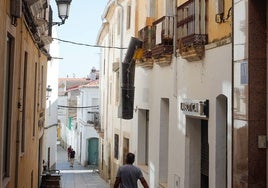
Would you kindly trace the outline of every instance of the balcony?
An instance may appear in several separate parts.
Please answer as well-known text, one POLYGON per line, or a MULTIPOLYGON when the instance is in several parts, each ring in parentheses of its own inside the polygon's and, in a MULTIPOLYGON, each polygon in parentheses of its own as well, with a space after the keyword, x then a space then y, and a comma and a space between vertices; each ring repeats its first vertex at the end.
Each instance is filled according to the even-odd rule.
POLYGON ((207 43, 207 35, 205 34, 206 14, 205 0, 196 1, 194 0, 189 0, 177 8, 178 21, 177 26, 177 40, 178 48, 177 52, 178 52, 180 56, 188 61, 196 61, 201 60, 204 56, 205 50, 205 46, 207 43))
POLYGON ((153 22, 152 33, 152 50, 151 48, 153 58, 155 63, 159 64, 161 66, 169 65, 171 62, 171 58, 173 51, 173 47, 174 19, 172 16, 165 16, 153 22))
POLYGON ((161 66, 165 66, 170 64, 173 51, 173 36, 174 30, 173 32, 174 24, 174 18, 171 16, 164 16, 159 19, 153 22, 152 25, 149 25, 143 28, 138 32, 138 36, 141 41, 143 41, 143 54, 142 59, 136 61, 136 65, 146 68, 152 68, 154 63, 155 63, 161 66))
POLYGON ((179 47, 178 51, 182 58, 186 59, 188 61, 197 61, 202 59, 204 55, 205 51, 205 44, 207 44, 207 35, 203 34, 193 34, 182 38, 178 41, 178 45, 179 47))
POLYGON ((28 27, 39 47, 43 52, 47 53, 48 49, 47 50, 47 45, 51 43, 52 41, 51 35, 49 33, 49 17, 47 14, 48 8, 50 8, 48 5, 47 0, 24 0, 22 6, 22 10, 28 27))
POLYGON ((138 32, 138 36, 141 41, 143 41, 143 47, 142 45, 143 51, 143 58, 151 58, 151 45, 152 47, 151 42, 152 26, 147 26, 143 28, 138 32))
POLYGON ((152 43, 151 45, 152 33, 152 26, 147 26, 138 31, 138 38, 142 41, 143 41, 142 49, 143 51, 142 59, 140 59, 136 61, 136 65, 140 66, 144 68, 152 68, 153 66, 152 53, 151 49, 152 43))

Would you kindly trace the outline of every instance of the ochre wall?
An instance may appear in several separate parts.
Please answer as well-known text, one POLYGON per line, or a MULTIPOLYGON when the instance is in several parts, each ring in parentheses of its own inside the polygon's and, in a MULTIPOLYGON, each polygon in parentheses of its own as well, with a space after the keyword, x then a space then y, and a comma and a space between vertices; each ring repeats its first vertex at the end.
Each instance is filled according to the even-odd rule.
MULTIPOLYGON (((224 23, 216 23, 215 19, 216 11, 215 5, 216 1, 217 0, 212 0, 210 1, 206 1, 206 34, 208 34, 208 43, 214 42, 231 36, 232 25, 232 21, 230 16, 224 23)), ((228 11, 232 6, 232 2, 231 0, 227 0, 225 1, 224 2, 224 18, 226 18, 228 13, 228 11)), ((178 7, 188 1, 186 0, 177 0, 177 5, 178 7)))
MULTIPOLYGON (((231 36, 232 24, 231 19, 233 18, 229 17, 229 19, 224 23, 220 23, 220 24, 215 22, 215 16, 216 12, 215 7, 215 0, 211 1, 205 1, 207 2, 206 7, 207 5, 207 19, 206 32, 208 35, 208 41, 209 43, 220 40, 221 39, 226 38, 231 36)), ((226 18, 227 17, 228 11, 232 6, 232 2, 231 0, 227 0, 223 2, 225 3, 224 7, 224 18, 226 18)))
MULTIPOLYGON (((16 175, 18 174, 17 178, 19 187, 30 187, 33 183, 33 187, 37 187, 39 178, 38 174, 39 168, 38 164, 39 158, 39 144, 42 134, 43 127, 38 127, 38 120, 40 112, 44 112, 45 104, 46 73, 47 67, 47 56, 39 49, 30 32, 23 16, 16 20, 16 25, 12 25, 9 11, 10 9, 10 1, 6 0, 0 2, 0 119, 2 120, 4 115, 3 110, 4 103, 3 98, 5 79, 5 73, 4 66, 6 62, 6 39, 8 34, 13 38, 14 44, 13 62, 14 62, 12 78, 11 97, 12 101, 11 108, 11 122, 9 123, 11 135, 11 138, 8 147, 10 147, 10 177, 4 181, 1 178, 0 183, 0 187, 4 187, 11 188, 16 187, 16 175), (22 111, 25 110, 25 153, 19 152, 18 158, 16 154, 20 147, 17 147, 16 142, 18 127, 21 134, 22 111), (27 76, 26 87, 23 87, 24 58, 25 50, 28 54, 27 76), (22 104, 23 99, 23 91, 26 91, 26 101, 24 105, 22 104), (41 68, 43 65, 43 83, 41 83, 41 68), (43 105, 36 104, 42 100, 38 100, 43 96, 43 105), (37 73, 35 71, 35 63, 37 63, 37 73), (19 109, 17 104, 21 104, 23 105, 19 109), (35 81, 35 74, 39 80, 35 81), (35 94, 37 101, 34 100, 35 94), (43 91, 43 95, 41 95, 41 91, 43 91), (33 176, 31 178, 31 172, 33 176)), ((3 129, 3 123, 1 120, 0 127, 0 135, 2 135, 3 129)), ((2 139, 0 139, 0 151, 2 151, 3 145, 2 139)), ((2 152, 0 152, 0 159, 3 158, 2 152)), ((0 167, 2 169, 1 162, 0 167)))

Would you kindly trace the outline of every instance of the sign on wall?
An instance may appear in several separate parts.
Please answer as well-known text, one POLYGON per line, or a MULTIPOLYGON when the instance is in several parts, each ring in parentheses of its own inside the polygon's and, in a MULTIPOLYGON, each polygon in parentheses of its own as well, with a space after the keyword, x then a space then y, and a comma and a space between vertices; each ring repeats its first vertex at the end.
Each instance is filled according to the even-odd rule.
POLYGON ((180 107, 181 111, 186 115, 191 116, 196 118, 207 119, 209 116, 209 100, 203 100, 205 101, 197 100, 186 100, 186 99, 181 102, 180 107))

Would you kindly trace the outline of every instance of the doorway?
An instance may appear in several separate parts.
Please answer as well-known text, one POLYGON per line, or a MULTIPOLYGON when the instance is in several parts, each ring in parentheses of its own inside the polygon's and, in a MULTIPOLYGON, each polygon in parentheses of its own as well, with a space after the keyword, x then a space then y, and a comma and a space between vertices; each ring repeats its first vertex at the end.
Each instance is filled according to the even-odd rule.
POLYGON ((126 164, 126 161, 125 161, 127 153, 129 153, 129 138, 124 137, 123 140, 123 164, 126 164))
POLYGON ((88 140, 88 164, 91 165, 97 166, 98 164, 98 151, 99 139, 97 138, 91 138, 89 139, 88 140))
POLYGON ((186 120, 186 136, 185 159, 185 187, 194 187, 209 188, 209 154, 208 131, 208 121, 204 119, 200 119, 187 117, 186 120))
POLYGON ((208 135, 208 122, 204 120, 201 120, 201 188, 208 188, 209 186, 209 152, 208 135))
POLYGON ((228 98, 224 95, 220 94, 222 95, 217 96, 216 101, 216 160, 215 164, 216 168, 216 175, 215 173, 216 179, 216 187, 223 188, 227 187, 227 106, 228 98))

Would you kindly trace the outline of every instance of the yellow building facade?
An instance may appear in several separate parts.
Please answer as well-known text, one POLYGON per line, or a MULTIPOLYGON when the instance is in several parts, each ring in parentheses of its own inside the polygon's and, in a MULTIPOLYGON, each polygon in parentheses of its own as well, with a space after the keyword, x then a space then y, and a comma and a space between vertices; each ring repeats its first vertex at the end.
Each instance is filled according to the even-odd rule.
POLYGON ((47 47, 50 42, 48 31, 48 17, 49 7, 46 1, 29 1, 5 0, 0 2, 0 89, 0 117, 1 121, 0 126, 0 162, 1 174, 0 187, 3 188, 23 187, 31 188, 38 187, 42 168, 42 140, 45 118, 46 90, 46 77, 47 63, 49 56, 47 47))

